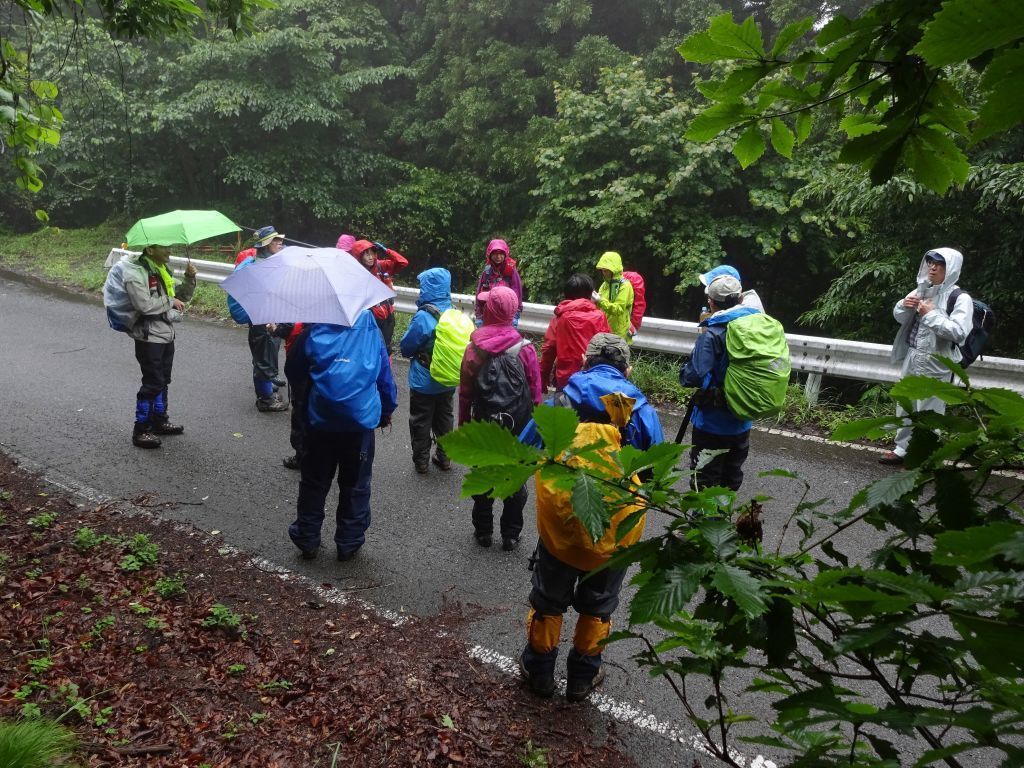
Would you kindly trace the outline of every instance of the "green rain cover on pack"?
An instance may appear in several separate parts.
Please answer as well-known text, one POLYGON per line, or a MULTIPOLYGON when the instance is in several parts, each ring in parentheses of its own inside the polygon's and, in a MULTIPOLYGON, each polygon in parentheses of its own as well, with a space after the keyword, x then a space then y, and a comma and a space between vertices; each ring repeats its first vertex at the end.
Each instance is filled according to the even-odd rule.
POLYGON ((435 340, 429 368, 430 377, 443 386, 455 386, 459 383, 462 359, 475 326, 472 319, 459 310, 453 308, 445 311, 439 317, 435 333, 435 340))
POLYGON ((783 326, 771 316, 760 312, 743 316, 728 322, 726 334, 726 350, 730 361, 725 376, 724 392, 727 406, 738 419, 751 420, 776 415, 782 410, 789 381, 791 366, 789 350, 783 326))

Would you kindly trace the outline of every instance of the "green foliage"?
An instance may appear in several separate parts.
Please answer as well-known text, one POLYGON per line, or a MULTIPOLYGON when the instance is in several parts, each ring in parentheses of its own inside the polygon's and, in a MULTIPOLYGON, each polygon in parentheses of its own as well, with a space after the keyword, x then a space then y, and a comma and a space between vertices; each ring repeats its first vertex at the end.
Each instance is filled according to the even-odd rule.
POLYGON ((231 611, 227 606, 217 603, 210 607, 207 617, 203 619, 201 626, 206 629, 215 630, 221 630, 231 634, 239 631, 243 628, 241 615, 231 611))
POLYGON ((16 722, 4 721, 0 723, 0 766, 15 768, 70 768, 75 764, 71 759, 77 743, 73 733, 56 723, 41 719, 31 719, 16 722))
POLYGON ((151 541, 147 534, 134 534, 121 542, 127 553, 118 564, 121 570, 128 572, 137 572, 157 564, 159 557, 159 545, 151 541))
MULTIPOLYGON (((734 493, 723 488, 693 489, 676 467, 684 447, 670 444, 643 451, 623 447, 608 464, 572 466, 561 452, 576 416, 541 407, 534 414, 557 450, 506 459, 507 468, 528 463, 572 493, 574 513, 596 540, 623 506, 646 500, 647 516, 664 522, 637 544, 616 553, 604 568, 638 567, 628 629, 614 634, 610 641, 633 638, 644 644, 637 661, 652 673, 671 680, 684 712, 702 735, 707 751, 727 765, 739 766, 731 751, 738 738, 792 752, 795 765, 896 766, 900 756, 957 766, 973 752, 990 749, 1015 762, 1022 724, 1020 685, 1024 664, 1018 645, 1024 625, 1024 516, 1021 482, 992 476, 1024 452, 1024 396, 1007 390, 973 389, 967 373, 948 363, 965 384, 959 389, 933 379, 908 378, 891 390, 896 400, 936 396, 956 405, 957 414, 913 414, 914 432, 905 467, 866 486, 838 513, 825 499, 810 499, 811 487, 783 469, 768 473, 802 483, 804 494, 793 510, 767 509, 767 498, 737 506, 734 493), (782 522, 774 548, 765 547, 756 531, 763 510, 782 522), (766 699, 775 715, 767 719, 747 713, 751 699, 766 699), (638 468, 650 467, 649 478, 631 491, 627 478, 638 468), (693 690, 712 691, 703 704, 690 698, 693 690)), ((501 469, 490 441, 453 436, 462 463, 501 469)), ((895 421, 891 416, 865 419, 838 427, 835 436, 847 439, 876 436, 895 421)), ((598 455, 590 446, 578 455, 598 455)))
POLYGON ((180 575, 176 576, 161 577, 155 583, 153 587, 154 591, 163 599, 168 599, 184 595, 186 591, 184 579, 180 575))
POLYGON ((72 546, 81 553, 85 553, 98 546, 108 539, 106 536, 98 534, 91 528, 84 527, 76 530, 75 534, 72 541, 72 546))
POLYGON ((29 526, 39 531, 44 531, 53 526, 57 518, 56 512, 45 511, 29 517, 26 522, 29 526))
POLYGON ((752 16, 737 25, 729 12, 713 18, 707 30, 689 36, 677 50, 690 62, 705 64, 731 63, 699 87, 712 104, 693 120, 686 133, 691 140, 706 141, 732 128, 745 129, 732 150, 744 168, 757 160, 766 146, 758 124, 769 123, 773 147, 781 156, 790 157, 797 139, 808 134, 807 116, 827 106, 846 136, 838 159, 864 167, 876 185, 890 179, 903 169, 924 186, 940 194, 967 180, 970 167, 963 147, 1021 123, 1024 113, 1018 94, 1024 83, 1024 53, 1018 44, 1024 39, 1024 6, 999 0, 881 0, 852 20, 841 14, 832 15, 805 46, 795 45, 813 29, 814 17, 795 22, 781 30, 769 52, 752 16), (971 104, 966 92, 956 89, 951 67, 968 61, 980 74, 980 105, 971 104), (783 120, 794 119, 795 134, 783 120))

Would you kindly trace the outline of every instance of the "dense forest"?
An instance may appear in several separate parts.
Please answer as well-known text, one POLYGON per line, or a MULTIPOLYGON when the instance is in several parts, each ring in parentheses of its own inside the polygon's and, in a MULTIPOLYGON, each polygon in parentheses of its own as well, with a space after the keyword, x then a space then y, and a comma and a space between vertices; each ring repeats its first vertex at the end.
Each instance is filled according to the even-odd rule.
MULTIPOLYGON (((41 225, 32 212, 45 209, 51 226, 82 227, 180 208, 217 208, 247 227, 269 223, 301 241, 331 245, 342 230, 388 242, 411 258, 414 268, 437 262, 453 269, 457 289, 471 289, 489 237, 505 237, 521 266, 530 300, 552 301, 570 272, 589 271, 604 250, 619 250, 627 266, 647 276, 649 315, 693 319, 701 304, 697 273, 721 262, 734 264, 790 330, 887 342, 894 331, 890 306, 913 286, 920 255, 931 246, 953 245, 966 254, 961 286, 993 305, 1001 322, 991 351, 1007 355, 1024 354, 1022 289, 1011 280, 1020 274, 1024 218, 1024 130, 1015 127, 970 147, 968 180, 941 196, 904 176, 876 186, 858 166, 835 166, 841 134, 827 109, 818 110, 807 141, 792 160, 772 154, 743 171, 733 154, 734 132, 700 144, 683 138, 688 124, 708 103, 696 86, 715 69, 686 63, 675 48, 723 11, 755 18, 768 37, 796 18, 855 16, 872 4, 865 0, 633 0, 282 0, 255 13, 253 34, 241 37, 213 27, 166 41, 112 40, 96 19, 7 13, 4 34, 31 49, 33 71, 58 85, 54 102, 65 118, 60 143, 41 150, 44 187, 35 193, 17 188, 13 166, 0 168, 0 228, 21 232, 41 225)), ((979 76, 966 65, 952 74, 968 102, 979 76)))

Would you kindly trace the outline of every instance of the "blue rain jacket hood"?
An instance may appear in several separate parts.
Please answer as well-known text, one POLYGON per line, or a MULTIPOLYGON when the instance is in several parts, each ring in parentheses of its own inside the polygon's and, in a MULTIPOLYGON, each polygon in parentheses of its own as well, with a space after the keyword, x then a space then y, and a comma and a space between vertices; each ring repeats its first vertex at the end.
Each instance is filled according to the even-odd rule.
MULTIPOLYGON (((653 445, 664 442, 662 427, 656 411, 636 385, 614 366, 602 363, 572 375, 563 390, 570 400, 582 421, 607 419, 605 407, 600 398, 604 395, 619 392, 635 400, 630 421, 623 433, 625 442, 640 450, 646 450, 653 445)), ((521 434, 520 442, 540 447, 543 443, 535 423, 531 420, 521 434)))
POLYGON ((408 383, 410 388, 422 394, 436 394, 454 391, 455 387, 445 387, 431 378, 428 369, 415 358, 418 353, 432 347, 437 320, 432 314, 423 308, 427 304, 433 304, 441 313, 452 308, 451 293, 451 273, 445 268, 430 268, 419 274, 420 294, 416 302, 418 310, 410 322, 408 329, 401 339, 399 347, 402 356, 411 359, 408 377, 408 383))

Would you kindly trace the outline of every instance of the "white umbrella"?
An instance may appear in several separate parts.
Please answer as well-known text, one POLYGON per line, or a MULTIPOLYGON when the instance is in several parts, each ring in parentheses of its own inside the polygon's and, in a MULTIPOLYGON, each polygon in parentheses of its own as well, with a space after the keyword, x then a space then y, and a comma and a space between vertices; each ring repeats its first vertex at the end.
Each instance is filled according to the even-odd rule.
POLYGON ((233 273, 221 283, 221 287, 241 304, 253 324, 294 322, 325 323, 351 326, 360 312, 382 302, 395 297, 396 293, 385 285, 346 252, 335 248, 313 248, 289 245, 265 260, 259 260, 233 273))

